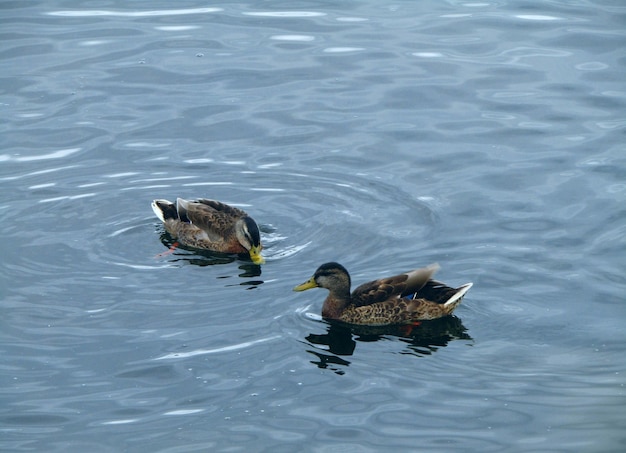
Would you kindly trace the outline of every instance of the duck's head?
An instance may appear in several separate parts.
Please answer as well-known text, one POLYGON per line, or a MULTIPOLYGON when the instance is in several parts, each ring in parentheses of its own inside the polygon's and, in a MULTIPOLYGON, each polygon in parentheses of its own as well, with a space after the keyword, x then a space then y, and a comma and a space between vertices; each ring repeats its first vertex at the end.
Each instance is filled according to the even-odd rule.
POLYGON ((328 289, 332 293, 342 294, 349 293, 351 283, 348 271, 341 265, 335 262, 330 262, 322 265, 317 269, 312 277, 305 282, 297 286, 292 290, 297 291, 304 291, 312 288, 319 287, 328 289))
POLYGON ((236 236, 241 245, 248 251, 251 259, 254 264, 263 264, 265 261, 261 254, 262 247, 259 228, 256 223, 251 217, 245 216, 238 220, 235 225, 236 236))

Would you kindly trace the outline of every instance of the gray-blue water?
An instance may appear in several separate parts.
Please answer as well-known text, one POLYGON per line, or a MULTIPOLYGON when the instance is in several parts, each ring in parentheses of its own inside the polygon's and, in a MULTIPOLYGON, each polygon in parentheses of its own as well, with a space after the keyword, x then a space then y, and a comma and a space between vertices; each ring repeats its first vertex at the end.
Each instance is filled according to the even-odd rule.
POLYGON ((49 1, 0 1, 0 106, 1 318, 0 450, 21 452, 390 451, 461 452, 616 452, 626 450, 626 4, 618 0, 544 1, 534 0, 350 2, 49 1), (420 327, 406 337, 400 332, 355 332, 332 327, 319 318, 324 291, 292 292, 320 263, 336 259, 351 271, 354 284, 438 262, 438 278, 451 285, 475 283, 454 317, 420 327), (149 207, 152 198, 212 197, 244 208, 260 223, 267 261, 260 270, 246 261, 179 250, 162 256, 171 242, 149 207))

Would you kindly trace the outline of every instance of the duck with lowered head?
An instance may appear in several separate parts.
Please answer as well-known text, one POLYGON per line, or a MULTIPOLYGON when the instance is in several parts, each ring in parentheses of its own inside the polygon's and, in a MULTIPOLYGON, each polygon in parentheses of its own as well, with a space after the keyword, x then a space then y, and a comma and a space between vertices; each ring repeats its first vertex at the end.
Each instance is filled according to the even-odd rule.
POLYGON ((256 223, 245 211, 215 200, 206 199, 186 200, 178 197, 176 203, 161 199, 154 200, 151 205, 155 214, 164 224, 166 230, 182 244, 191 247, 225 253, 248 254, 253 263, 262 265, 265 261, 261 254, 262 247, 259 229, 256 223))

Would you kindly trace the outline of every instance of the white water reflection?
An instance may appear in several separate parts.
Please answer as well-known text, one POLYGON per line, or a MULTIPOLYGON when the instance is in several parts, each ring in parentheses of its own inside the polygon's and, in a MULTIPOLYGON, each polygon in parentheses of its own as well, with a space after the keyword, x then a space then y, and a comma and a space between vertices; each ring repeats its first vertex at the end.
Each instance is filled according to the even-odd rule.
POLYGON ((223 8, 192 8, 188 9, 155 10, 145 11, 121 11, 99 10, 71 10, 47 12, 46 14, 51 16, 68 17, 101 17, 105 16, 122 17, 147 17, 170 16, 213 13, 223 11, 223 8))
POLYGON ((187 352, 180 352, 167 354, 163 356, 152 359, 154 360, 159 360, 178 359, 210 354, 235 351, 248 348, 254 345, 273 341, 283 337, 279 335, 272 336, 260 339, 212 349, 199 349, 187 352))
POLYGON ((246 12, 242 14, 248 16, 265 17, 288 18, 297 18, 314 17, 318 17, 325 16, 326 13, 315 12, 299 11, 277 11, 273 12, 246 12))
POLYGON ((83 149, 79 147, 80 148, 72 148, 64 149, 52 152, 45 154, 33 155, 29 156, 11 155, 5 154, 0 156, 0 162, 5 162, 9 161, 18 162, 30 162, 35 161, 57 159, 64 158, 81 151, 83 149))

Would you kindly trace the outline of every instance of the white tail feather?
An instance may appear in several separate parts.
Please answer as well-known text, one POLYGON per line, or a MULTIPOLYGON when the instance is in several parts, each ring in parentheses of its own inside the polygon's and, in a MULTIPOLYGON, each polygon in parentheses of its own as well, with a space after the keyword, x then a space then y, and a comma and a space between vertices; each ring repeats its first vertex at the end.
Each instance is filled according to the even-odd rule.
POLYGON ((164 215, 157 203, 158 202, 170 203, 168 200, 160 199, 156 200, 153 200, 151 204, 152 209, 156 216, 163 222, 165 222, 164 215))
POLYGON ((461 298, 466 294, 473 285, 474 284, 470 282, 459 287, 457 293, 448 300, 444 305, 445 306, 454 305, 459 303, 461 298))

